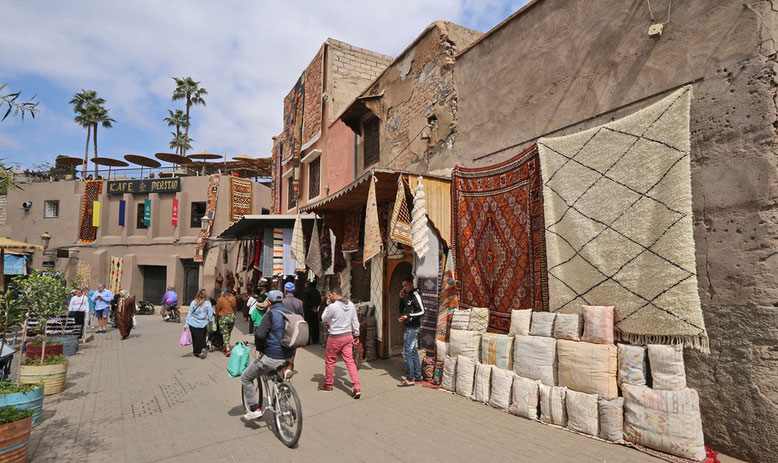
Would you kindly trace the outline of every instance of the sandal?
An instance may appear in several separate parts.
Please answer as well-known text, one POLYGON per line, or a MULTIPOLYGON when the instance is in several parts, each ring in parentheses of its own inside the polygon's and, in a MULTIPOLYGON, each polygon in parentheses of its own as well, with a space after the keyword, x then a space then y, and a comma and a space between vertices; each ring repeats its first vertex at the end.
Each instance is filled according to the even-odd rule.
POLYGON ((399 387, 410 387, 415 386, 415 383, 413 382, 409 382, 406 380, 396 386, 399 387))

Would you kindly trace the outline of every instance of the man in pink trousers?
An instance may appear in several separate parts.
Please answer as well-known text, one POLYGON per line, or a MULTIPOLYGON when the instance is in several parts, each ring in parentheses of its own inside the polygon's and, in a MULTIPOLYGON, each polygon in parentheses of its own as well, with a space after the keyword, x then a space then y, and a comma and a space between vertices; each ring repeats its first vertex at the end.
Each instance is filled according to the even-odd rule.
POLYGON ((341 295, 342 289, 337 286, 332 286, 328 295, 328 305, 322 315, 322 321, 329 324, 325 360, 325 383, 319 385, 318 389, 324 391, 332 391, 334 379, 334 370, 338 354, 342 357, 347 367, 352 383, 352 395, 353 399, 359 399, 361 395, 360 385, 357 368, 353 355, 353 349, 352 345, 358 343, 359 331, 359 324, 355 307, 349 300, 341 295))

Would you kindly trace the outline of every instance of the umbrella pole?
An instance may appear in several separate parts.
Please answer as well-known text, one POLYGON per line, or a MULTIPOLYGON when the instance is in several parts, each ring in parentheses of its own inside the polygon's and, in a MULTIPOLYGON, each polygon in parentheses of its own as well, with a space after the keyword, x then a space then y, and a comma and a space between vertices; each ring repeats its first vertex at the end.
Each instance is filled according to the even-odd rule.
POLYGON ((4 270, 4 262, 5 252, 4 248, 0 248, 0 277, 2 278, 2 282, 1 287, 3 291, 6 289, 6 286, 4 270))

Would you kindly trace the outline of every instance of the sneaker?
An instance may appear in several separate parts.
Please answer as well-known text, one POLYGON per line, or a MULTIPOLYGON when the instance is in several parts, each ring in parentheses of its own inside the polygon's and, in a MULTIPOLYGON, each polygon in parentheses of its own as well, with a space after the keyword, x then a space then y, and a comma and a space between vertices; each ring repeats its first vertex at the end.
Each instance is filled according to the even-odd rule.
POLYGON ((359 389, 354 389, 352 393, 352 398, 355 399, 359 399, 361 396, 361 390, 359 389))
POLYGON ((249 412, 248 412, 242 416, 246 420, 256 420, 260 419, 263 415, 263 414, 262 410, 258 408, 257 410, 249 412))
POLYGON ((332 386, 327 386, 323 384, 319 384, 317 389, 321 391, 331 391, 333 390, 332 386))
POLYGON ((201 359, 205 359, 207 355, 207 350, 203 348, 199 356, 201 359))
POLYGON ((288 369, 284 370, 283 377, 284 381, 288 381, 293 377, 294 373, 292 369, 290 368, 286 368, 288 369))

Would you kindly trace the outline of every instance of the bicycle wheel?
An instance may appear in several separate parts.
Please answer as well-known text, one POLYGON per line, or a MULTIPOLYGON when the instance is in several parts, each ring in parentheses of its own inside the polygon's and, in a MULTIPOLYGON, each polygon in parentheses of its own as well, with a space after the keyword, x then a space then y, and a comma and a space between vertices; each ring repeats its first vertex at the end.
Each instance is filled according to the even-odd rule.
MULTIPOLYGON (((255 379, 253 382, 257 389, 257 395, 258 401, 257 403, 259 407, 262 407, 263 395, 262 385, 261 384, 260 379, 255 379)), ((250 404, 248 404, 244 395, 242 385, 241 388, 241 396, 244 409, 246 413, 251 412, 250 404)))
POLYGON ((288 447, 294 447, 299 440, 302 431, 303 419, 301 405, 297 392, 290 383, 284 382, 278 384, 278 393, 275 399, 275 412, 274 420, 279 439, 288 447))

